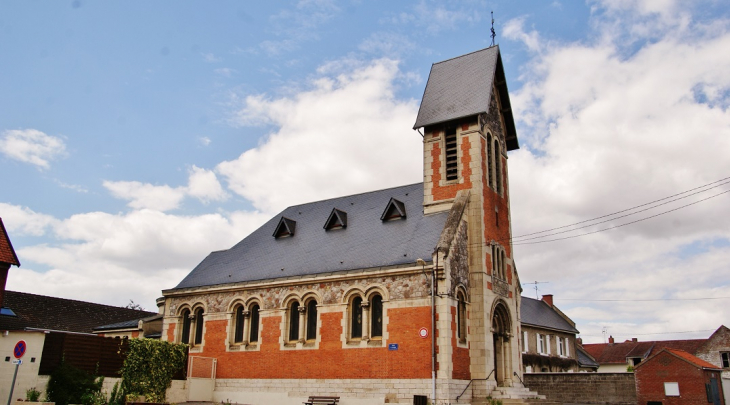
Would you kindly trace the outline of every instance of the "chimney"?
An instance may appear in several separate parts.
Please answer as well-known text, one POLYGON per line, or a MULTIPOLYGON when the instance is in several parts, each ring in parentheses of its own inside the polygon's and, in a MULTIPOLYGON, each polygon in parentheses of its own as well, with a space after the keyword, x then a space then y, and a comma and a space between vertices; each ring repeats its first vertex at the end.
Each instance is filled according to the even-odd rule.
POLYGON ((610 344, 614 344, 614 338, 611 336, 609 336, 608 343, 610 344))
POLYGON ((546 295, 542 295, 542 301, 543 301, 548 304, 552 309, 553 305, 553 295, 551 294, 544 294, 546 295))
POLYGON ((632 342, 638 342, 638 339, 636 338, 632 338, 632 340, 631 338, 632 342))
POLYGON ((577 339, 576 337, 576 342, 578 345, 582 345, 582 338, 578 337, 577 339))
POLYGON ((164 315, 165 302, 165 298, 164 297, 160 297, 156 299, 156 304, 158 308, 158 314, 162 314, 164 315))

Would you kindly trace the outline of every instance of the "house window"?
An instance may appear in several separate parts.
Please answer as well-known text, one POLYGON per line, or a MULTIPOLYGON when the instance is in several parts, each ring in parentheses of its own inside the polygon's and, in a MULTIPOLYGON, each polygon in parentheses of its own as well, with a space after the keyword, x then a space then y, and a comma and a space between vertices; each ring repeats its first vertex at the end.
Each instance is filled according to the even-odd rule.
POLYGON ((559 356, 564 357, 565 355, 565 340, 561 337, 557 337, 557 346, 558 354, 559 356))
POLYGON ((351 311, 351 330, 350 337, 353 339, 358 339, 362 337, 362 298, 358 296, 352 300, 351 311))
POLYGON ((203 308, 199 308, 195 310, 194 324, 195 322, 195 328, 194 345, 198 345, 202 344, 203 334, 203 308))
POLYGON ((316 339, 317 327, 317 301, 313 299, 307 303, 306 326, 306 340, 312 340, 316 339))
POLYGON ((546 335, 545 338, 545 346, 546 352, 548 355, 551 354, 550 337, 550 335, 546 335))
POLYGON ((250 329, 249 342, 258 342, 259 338, 259 312, 260 308, 258 304, 253 304, 250 308, 250 329))
POLYGON ((460 291, 457 295, 458 304, 457 313, 457 336, 460 342, 466 342, 466 304, 464 294, 460 291))
POLYGON ((722 367, 725 368, 730 368, 730 353, 726 352, 722 352, 721 354, 722 362, 722 367))
POLYGON ((538 352, 540 354, 546 354, 545 343, 545 336, 541 334, 537 334, 537 338, 538 352))
POLYGON ((191 311, 187 309, 183 310, 181 315, 182 319, 182 328, 180 340, 181 343, 189 343, 190 341, 191 318, 191 311))
POLYGON ((526 354, 529 350, 528 333, 527 331, 523 331, 523 348, 522 352, 526 354))
POLYGON ((289 309, 289 340, 290 342, 299 340, 299 308, 300 306, 298 302, 294 301, 291 305, 289 309))
POLYGON ((234 333, 234 343, 242 343, 244 334, 244 310, 243 305, 238 305, 235 310, 234 333))
POLYGON ((665 395, 668 396, 679 396, 680 394, 678 383, 679 382, 666 382, 664 383, 665 395))
POLYGON ((382 338, 383 330, 383 312, 382 297, 379 295, 375 295, 370 298, 371 312, 371 332, 370 334, 371 338, 382 338))
POLYGON ((455 127, 449 127, 445 129, 445 162, 446 176, 445 174, 446 181, 458 180, 457 142, 456 129, 455 127))

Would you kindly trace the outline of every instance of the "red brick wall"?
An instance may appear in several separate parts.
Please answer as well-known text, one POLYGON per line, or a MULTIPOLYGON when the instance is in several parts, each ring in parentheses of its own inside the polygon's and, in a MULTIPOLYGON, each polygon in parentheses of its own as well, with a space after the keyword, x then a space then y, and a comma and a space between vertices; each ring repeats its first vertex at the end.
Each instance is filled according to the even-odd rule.
MULTIPOLYGON (((469 350, 468 348, 458 347, 457 338, 457 321, 456 307, 451 307, 452 320, 451 324, 452 336, 451 342, 452 348, 452 363, 453 365, 452 378, 456 379, 471 380, 470 369, 470 361, 469 350)), ((467 310, 467 318, 469 318, 467 310)))
MULTIPOLYGON (((703 370, 666 352, 662 352, 636 368, 635 375, 636 379, 637 399, 638 404, 645 404, 649 401, 659 401, 667 405, 707 405, 707 398, 705 384, 710 382, 710 371, 703 370), (678 382, 680 396, 665 396, 664 382, 678 382)), ((720 372, 714 372, 718 382, 720 382, 720 372)))
POLYGON ((322 335, 318 348, 280 350, 281 316, 262 317, 260 351, 226 352, 228 321, 206 321, 204 345, 202 353, 191 353, 191 356, 217 357, 217 378, 260 378, 265 379, 288 378, 318 378, 322 379, 339 378, 430 378, 430 339, 421 339, 418 335, 419 327, 430 325, 430 307, 388 309, 388 343, 399 343, 399 350, 389 352, 388 347, 352 348, 342 349, 342 313, 320 313, 321 327, 318 332, 322 335))
MULTIPOLYGON (((443 154, 442 147, 440 142, 434 142, 432 152, 431 150, 432 160, 431 166, 432 172, 432 184, 433 186, 432 193, 434 201, 454 199, 458 191, 471 188, 471 170, 470 166, 471 158, 469 150, 471 146, 468 137, 460 137, 461 143, 461 161, 459 177, 464 180, 461 183, 442 185, 442 175, 441 170, 443 154)), ((439 132, 434 131, 433 136, 438 136, 439 132)))

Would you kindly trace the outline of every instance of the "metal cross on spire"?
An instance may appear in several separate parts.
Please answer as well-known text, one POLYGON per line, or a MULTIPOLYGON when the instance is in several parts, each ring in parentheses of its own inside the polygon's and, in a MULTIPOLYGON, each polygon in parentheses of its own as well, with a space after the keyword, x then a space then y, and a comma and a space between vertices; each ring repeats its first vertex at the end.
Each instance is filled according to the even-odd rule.
POLYGON ((493 11, 491 11, 491 35, 492 41, 491 46, 493 46, 495 45, 495 41, 496 33, 494 27, 494 22, 493 11))

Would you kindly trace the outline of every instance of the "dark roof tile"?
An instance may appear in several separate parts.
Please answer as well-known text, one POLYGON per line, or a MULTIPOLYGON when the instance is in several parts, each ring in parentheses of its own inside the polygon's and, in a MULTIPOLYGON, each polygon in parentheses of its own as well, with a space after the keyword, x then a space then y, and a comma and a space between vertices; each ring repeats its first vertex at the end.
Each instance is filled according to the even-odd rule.
POLYGON ((540 300, 533 299, 522 295, 521 300, 521 323, 528 325, 545 328, 576 334, 580 332, 546 303, 540 300))

